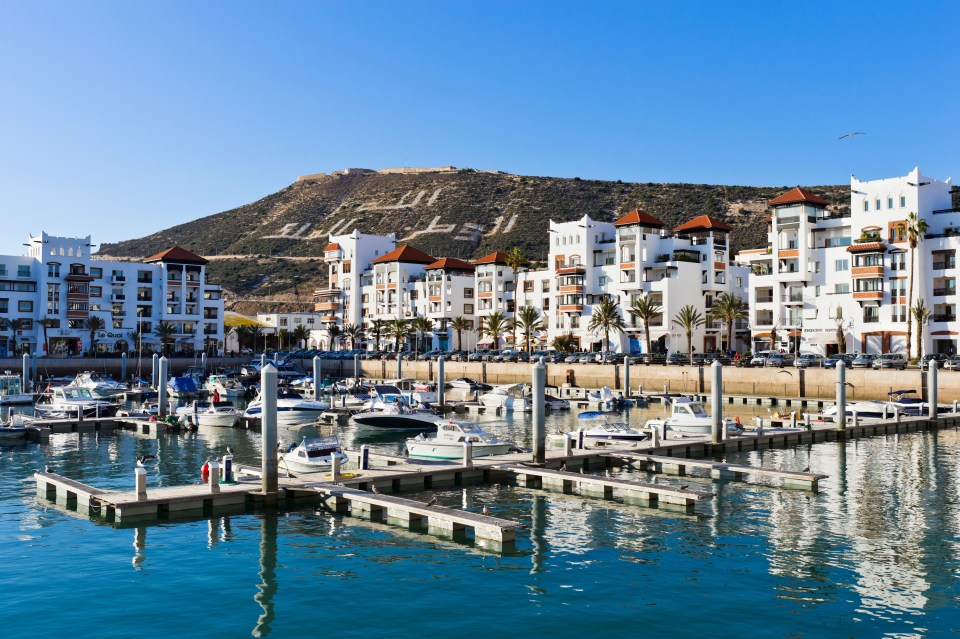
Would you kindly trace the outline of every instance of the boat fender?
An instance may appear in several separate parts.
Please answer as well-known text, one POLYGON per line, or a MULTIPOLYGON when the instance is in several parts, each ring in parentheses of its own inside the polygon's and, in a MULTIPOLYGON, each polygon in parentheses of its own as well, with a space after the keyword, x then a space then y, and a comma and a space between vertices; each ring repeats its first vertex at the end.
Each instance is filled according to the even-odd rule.
POLYGON ((203 483, 208 484, 210 471, 209 466, 209 462, 205 462, 201 468, 201 476, 203 483))
POLYGON ((737 427, 742 427, 742 425, 741 420, 739 415, 736 415, 734 419, 734 423, 735 423, 737 427))

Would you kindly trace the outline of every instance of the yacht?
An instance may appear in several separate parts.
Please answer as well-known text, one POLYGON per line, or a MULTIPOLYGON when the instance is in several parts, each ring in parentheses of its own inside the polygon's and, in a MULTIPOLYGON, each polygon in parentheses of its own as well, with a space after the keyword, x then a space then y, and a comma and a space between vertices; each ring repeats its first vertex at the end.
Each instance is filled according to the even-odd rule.
MULTIPOLYGON (((307 424, 313 421, 329 408, 329 404, 322 401, 309 400, 294 392, 287 390, 279 390, 277 404, 277 420, 278 426, 295 426, 307 424)), ((243 414, 244 418, 257 419, 262 419, 262 392, 249 404, 243 414)))
POLYGON ((598 391, 589 392, 587 396, 588 401, 598 403, 601 410, 608 411, 625 405, 628 401, 620 394, 614 394, 609 387, 605 386, 598 391))
POLYGON ((525 384, 509 384, 505 385, 494 386, 492 390, 479 396, 479 400, 480 404, 486 407, 497 408, 501 408, 507 411, 532 411, 532 404, 530 400, 524 396, 525 384))
MULTIPOLYGON (((660 431, 666 430, 681 435, 710 435, 712 431, 712 418, 704 408, 702 403, 687 397, 682 396, 671 399, 671 416, 666 418, 656 418, 648 420, 645 425, 645 429, 655 428, 660 431)), ((744 430, 734 421, 727 419, 722 421, 727 429, 728 434, 740 434, 744 430)))
MULTIPOLYGON (((892 403, 871 400, 847 402, 845 406, 846 417, 851 418, 856 411, 858 418, 873 419, 881 419, 885 417, 893 418, 894 413, 894 404, 892 403)), ((820 412, 821 416, 827 421, 835 421, 838 413, 836 404, 820 412)), ((920 407, 916 404, 911 404, 910 411, 905 411, 902 405, 899 409, 901 413, 917 415, 920 414, 920 407)))
POLYGON ((212 374, 208 379, 204 387, 210 395, 216 392, 220 397, 229 398, 241 397, 245 395, 246 390, 238 380, 223 374, 212 374))
POLYGON ((189 404, 176 408, 176 414, 181 417, 186 417, 194 421, 195 425, 202 426, 233 427, 241 415, 232 402, 228 401, 210 402, 195 400, 189 404))
POLYGON ((9 421, 5 423, 0 423, 0 441, 23 439, 26 437, 27 427, 31 419, 21 414, 15 414, 11 416, 9 421))
POLYGON ((88 388, 67 386, 51 388, 50 393, 46 393, 47 401, 38 402, 34 408, 36 417, 49 418, 75 419, 82 414, 83 418, 111 417, 116 414, 117 406, 107 401, 96 398, 88 388))
POLYGON ((384 404, 382 408, 370 408, 353 414, 351 418, 359 427, 375 430, 432 430, 437 421, 443 419, 439 415, 431 411, 415 410, 409 407, 404 399, 400 398, 391 403, 384 404))
POLYGON ((583 431, 584 439, 588 441, 606 440, 611 441, 638 442, 647 439, 647 433, 631 428, 621 413, 608 411, 587 411, 578 414, 579 426, 578 431, 583 431))
POLYGON ((282 469, 308 473, 329 471, 333 458, 338 457, 342 465, 348 461, 348 456, 342 452, 340 441, 337 436, 324 436, 326 437, 305 438, 298 444, 293 446, 286 452, 279 455, 278 466, 282 469))
POLYGON ((30 404, 33 400, 33 395, 23 391, 22 379, 19 375, 8 374, 0 375, 0 405, 23 404, 30 404))
POLYGON ((93 398, 98 399, 106 399, 119 396, 124 393, 127 389, 126 385, 115 381, 111 378, 103 376, 99 373, 95 372, 83 372, 78 374, 74 380, 65 386, 65 388, 77 388, 89 390, 93 398))
POLYGON ((409 404, 413 406, 422 405, 431 405, 438 402, 438 396, 436 385, 428 382, 421 382, 411 378, 403 378, 399 379, 389 380, 384 383, 396 387, 409 404))
POLYGON ((507 454, 516 448, 512 444, 499 440, 496 436, 483 430, 477 423, 451 420, 443 420, 436 423, 436 432, 434 436, 427 437, 422 433, 413 438, 407 439, 406 444, 407 453, 410 458, 438 460, 449 460, 462 459, 464 454, 464 443, 469 441, 472 445, 472 456, 478 457, 507 454))

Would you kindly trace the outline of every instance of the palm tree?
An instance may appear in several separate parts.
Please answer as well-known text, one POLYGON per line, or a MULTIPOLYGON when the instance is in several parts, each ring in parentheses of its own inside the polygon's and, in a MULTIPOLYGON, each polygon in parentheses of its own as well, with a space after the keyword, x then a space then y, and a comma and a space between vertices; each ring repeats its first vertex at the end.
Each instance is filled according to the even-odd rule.
POLYGON ((310 330, 305 324, 299 324, 294 329, 292 333, 292 338, 295 343, 297 343, 300 348, 306 348, 306 342, 309 338, 310 334, 310 330))
POLYGON ((426 317, 422 316, 418 316, 412 320, 410 327, 417 335, 417 353, 424 352, 427 350, 423 348, 425 334, 434 330, 434 326, 433 321, 426 317))
POLYGON ((507 252, 505 261, 507 266, 513 271, 514 279, 514 312, 511 325, 513 342, 513 347, 516 348, 517 311, 521 307, 520 300, 521 288, 518 279, 518 274, 520 269, 528 263, 521 248, 515 246, 507 252))
POLYGON ((607 346, 606 350, 610 350, 609 334, 611 331, 616 332, 622 332, 625 326, 621 315, 620 314, 619 302, 607 297, 603 297, 598 304, 593 306, 590 322, 588 326, 588 330, 593 331, 603 331, 604 335, 604 340, 607 346))
POLYGON ((498 348, 500 336, 505 332, 510 324, 501 311, 495 311, 488 316, 482 321, 480 330, 481 334, 489 335, 492 339, 494 348, 498 348))
POLYGON ((164 320, 160 320, 154 327, 154 334, 159 338, 161 345, 161 349, 164 354, 168 354, 167 346, 172 340, 172 338, 176 331, 176 327, 171 322, 164 320))
POLYGON ((141 357, 140 346, 142 343, 142 333, 138 325, 138 327, 128 332, 128 337, 131 343, 135 349, 138 357, 141 357))
POLYGON ((380 348, 381 335, 387 331, 387 321, 376 319, 370 322, 370 329, 369 329, 375 338, 375 350, 379 352, 380 348))
POLYGON ((331 351, 339 351, 339 341, 343 331, 341 327, 335 323, 328 326, 327 330, 330 342, 329 345, 331 351))
POLYGON ((252 344, 252 349, 255 353, 257 349, 257 343, 260 337, 264 337, 263 352, 266 352, 266 334, 261 324, 249 325, 252 344))
POLYGON ((472 330, 472 322, 464 317, 462 316, 455 316, 450 323, 450 328, 457 332, 457 350, 462 350, 462 331, 472 330))
POLYGON ((917 332, 916 339, 917 353, 918 359, 922 357, 923 328, 927 323, 929 319, 931 311, 925 305, 924 298, 919 298, 915 306, 911 308, 911 313, 917 323, 917 332))
MULTIPOLYGON (((927 231, 928 225, 924 219, 919 217, 915 212, 911 212, 907 218, 906 229, 908 244, 910 251, 910 267, 909 290, 907 304, 909 309, 913 306, 914 274, 917 269, 914 264, 915 260, 915 252, 925 233, 927 231)), ((912 320, 913 312, 907 314, 907 349, 906 356, 908 360, 911 358, 911 350, 912 320)))
POLYGON ((699 327, 705 324, 705 320, 701 313, 692 305, 686 305, 680 309, 673 322, 684 330, 687 337, 688 353, 692 364, 693 363, 692 340, 693 332, 699 327))
POLYGON ((16 335, 14 322, 8 318, 0 317, 0 331, 5 332, 9 329, 11 331, 10 346, 10 351, 7 356, 15 356, 16 352, 16 335))
POLYGON ((567 333, 567 334, 553 338, 551 345, 553 348, 560 352, 571 352, 573 349, 574 341, 574 337, 572 333, 567 333))
POLYGON ((771 350, 777 350, 778 338, 778 332, 779 328, 778 324, 774 323, 771 328, 770 333, 770 338, 771 350))
POLYGON ((846 352, 846 339, 844 329, 844 325, 842 307, 837 307, 836 324, 836 331, 835 335, 838 346, 838 352, 842 354, 846 352))
POLYGON ((285 344, 289 344, 290 335, 290 331, 286 329, 281 329, 278 331, 279 349, 283 351, 285 344))
POLYGON ((742 320, 748 318, 748 309, 747 305, 742 298, 736 295, 726 292, 721 294, 714 300, 713 305, 708 314, 709 319, 724 322, 726 325, 728 338, 727 349, 729 350, 734 348, 734 336, 733 331, 734 323, 738 320, 742 320))
POLYGON ((350 323, 344 326, 343 329, 343 333, 344 337, 350 340, 350 345, 351 349, 357 349, 357 344, 363 337, 364 330, 362 325, 350 323))
POLYGON ((388 324, 388 334, 395 339, 395 352, 399 352, 404 339, 405 339, 410 331, 410 325, 408 320, 402 318, 393 320, 388 324))
POLYGON ((48 329, 54 326, 57 322, 57 320, 45 316, 37 320, 37 323, 43 328, 44 342, 44 353, 46 356, 50 356, 50 351, 48 335, 48 329))
POLYGON ((643 295, 635 299, 628 312, 634 319, 642 321, 644 327, 646 347, 646 353, 652 353, 649 325, 651 320, 656 318, 662 314, 662 307, 651 299, 649 295, 643 295))
POLYGON ((519 310, 518 320, 523 332, 527 352, 531 352, 530 343, 530 338, 533 331, 543 330, 543 325, 541 321, 539 309, 531 306, 525 306, 519 310))
POLYGON ((96 338, 96 332, 105 329, 105 322, 100 316, 90 315, 84 323, 84 328, 89 332, 90 338, 90 344, 89 351, 93 354, 96 338))

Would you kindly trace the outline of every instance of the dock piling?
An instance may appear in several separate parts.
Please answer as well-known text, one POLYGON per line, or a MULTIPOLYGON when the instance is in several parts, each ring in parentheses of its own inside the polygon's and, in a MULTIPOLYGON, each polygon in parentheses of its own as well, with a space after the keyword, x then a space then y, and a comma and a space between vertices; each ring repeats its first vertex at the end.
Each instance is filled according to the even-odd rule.
POLYGON ((442 355, 437 358, 438 384, 437 382, 437 387, 439 406, 442 410, 445 404, 445 378, 444 359, 442 355))
POLYGON ((321 371, 321 360, 319 356, 314 356, 312 363, 313 363, 313 385, 314 395, 313 399, 316 401, 320 401, 322 372, 321 371))
POLYGON ((369 470, 369 449, 368 445, 364 444, 360 448, 359 469, 362 470, 369 470))
POLYGON ((338 455, 331 455, 331 481, 335 482, 339 481, 340 473, 341 461, 338 455))
POLYGON ((720 443, 721 431, 723 426, 722 413, 722 365, 718 360, 714 360, 711 366, 711 409, 712 413, 711 438, 711 443, 720 443))
POLYGON ((546 373, 542 357, 532 367, 533 430, 533 460, 535 464, 544 464, 546 456, 545 445, 545 395, 546 373))
POLYGON ((473 468, 473 446, 471 441, 463 441, 463 466, 466 468, 473 468))
POLYGON ((568 457, 572 456, 573 446, 573 439, 570 433, 564 433, 564 442, 563 440, 564 448, 564 456, 568 457))
POLYGON ((158 389, 159 370, 159 354, 154 353, 152 357, 151 368, 151 385, 153 389, 158 389))
POLYGON ((160 357, 158 364, 158 382, 157 386, 158 396, 158 418, 162 418, 166 417, 168 409, 167 402, 167 391, 168 361, 166 357, 160 357))
POLYGON ((135 469, 135 482, 137 498, 138 501, 147 501, 146 476, 146 469, 141 466, 137 466, 135 469))
POLYGON ((929 404, 928 405, 928 417, 932 422, 938 419, 938 390, 937 386, 938 376, 938 366, 936 360, 928 361, 928 382, 927 380, 929 404))
POLYGON ((202 352, 201 355, 201 367, 203 372, 205 373, 207 369, 207 356, 206 352, 202 352))
POLYGON ((836 430, 844 430, 846 426, 846 387, 845 374, 846 364, 842 359, 836 364, 836 403, 837 407, 836 418, 836 430))
POLYGON ((811 417, 810 413, 805 413, 803 414, 804 422, 804 427, 807 431, 811 430, 812 426, 811 421, 811 417))
POLYGON ((30 358, 29 354, 25 352, 22 357, 22 386, 25 391, 29 391, 31 387, 30 384, 30 358))
POLYGON ((625 398, 629 398, 631 393, 630 378, 630 358, 628 354, 624 359, 624 386, 625 398))
POLYGON ((212 460, 207 463, 209 471, 208 484, 210 493, 220 493, 220 470, 218 462, 216 460, 212 460))
POLYGON ((262 492, 265 505, 270 506, 276 506, 278 485, 277 426, 277 383, 278 375, 276 366, 269 364, 262 368, 261 373, 262 414, 261 421, 262 443, 262 492))
POLYGON ((127 365, 127 352, 122 352, 121 355, 121 370, 120 379, 122 383, 125 379, 126 381, 127 365))
POLYGON ((852 419, 853 427, 855 428, 859 427, 859 415, 857 410, 853 410, 852 413, 852 419))
POLYGON ((359 353, 354 353, 354 360, 353 373, 354 379, 358 382, 361 376, 360 373, 360 357, 359 353))
POLYGON ((398 350, 397 353, 397 379, 402 379, 402 366, 403 352, 398 350))

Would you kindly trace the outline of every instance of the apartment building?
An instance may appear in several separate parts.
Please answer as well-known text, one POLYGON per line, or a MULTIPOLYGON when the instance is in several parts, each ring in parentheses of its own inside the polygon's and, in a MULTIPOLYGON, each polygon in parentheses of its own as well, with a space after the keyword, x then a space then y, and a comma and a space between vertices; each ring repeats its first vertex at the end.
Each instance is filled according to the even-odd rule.
POLYGON ((0 256, 0 315, 12 325, 0 333, 0 356, 10 356, 24 352, 55 355, 77 354, 93 350, 101 352, 124 352, 138 347, 160 349, 160 339, 154 331, 161 320, 173 327, 167 340, 174 350, 215 352, 223 349, 223 303, 220 286, 206 282, 205 259, 181 248, 174 247, 139 262, 96 259, 89 254, 94 245, 89 235, 83 238, 58 237, 42 233, 26 242, 27 252, 22 256, 0 256), (88 320, 93 317, 101 319, 103 328, 94 332, 92 344, 88 320))
POLYGON ((851 178, 850 209, 830 210, 827 201, 798 186, 771 201, 767 248, 740 252, 738 259, 752 267, 750 306, 755 350, 769 348, 828 354, 842 352, 906 352, 908 301, 910 278, 914 273, 914 304, 920 298, 931 311, 928 323, 913 327, 914 355, 917 330, 922 330, 923 352, 954 353, 957 347, 955 256, 960 242, 960 211, 951 207, 951 182, 925 177, 916 167, 906 176, 868 181, 851 178), (920 238, 912 264, 906 223, 912 213, 929 225, 920 238))

